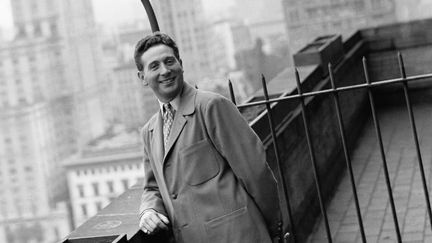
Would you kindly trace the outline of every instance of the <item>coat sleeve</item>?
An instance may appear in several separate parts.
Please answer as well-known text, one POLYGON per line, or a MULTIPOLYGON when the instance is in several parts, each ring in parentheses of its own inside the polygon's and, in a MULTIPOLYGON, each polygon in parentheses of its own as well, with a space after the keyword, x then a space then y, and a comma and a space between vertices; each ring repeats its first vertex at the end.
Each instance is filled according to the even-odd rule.
POLYGON ((152 167, 149 160, 147 147, 148 143, 146 141, 147 135, 145 126, 141 131, 141 136, 143 140, 142 141, 144 149, 143 153, 144 171, 144 184, 139 211, 139 219, 143 215, 146 210, 152 209, 162 214, 167 215, 163 202, 159 189, 152 167))
POLYGON ((253 199, 260 210, 266 222, 268 229, 272 236, 277 236, 280 230, 278 226, 280 226, 281 218, 280 204, 277 186, 277 182, 266 160, 266 154, 262 142, 249 125, 232 102, 223 97, 218 96, 214 99, 212 99, 207 103, 205 111, 205 122, 209 136, 218 151, 226 160, 236 176, 243 184, 247 192, 253 199))

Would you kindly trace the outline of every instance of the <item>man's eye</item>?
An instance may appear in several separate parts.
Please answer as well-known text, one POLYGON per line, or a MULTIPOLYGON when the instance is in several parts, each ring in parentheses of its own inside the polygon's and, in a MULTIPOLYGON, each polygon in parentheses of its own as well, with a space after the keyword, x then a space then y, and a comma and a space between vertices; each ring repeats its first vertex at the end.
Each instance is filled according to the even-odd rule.
POLYGON ((167 59, 166 63, 167 65, 171 65, 175 63, 175 60, 173 59, 167 59))
POLYGON ((153 64, 148 67, 152 70, 154 70, 158 68, 158 65, 157 64, 153 64))

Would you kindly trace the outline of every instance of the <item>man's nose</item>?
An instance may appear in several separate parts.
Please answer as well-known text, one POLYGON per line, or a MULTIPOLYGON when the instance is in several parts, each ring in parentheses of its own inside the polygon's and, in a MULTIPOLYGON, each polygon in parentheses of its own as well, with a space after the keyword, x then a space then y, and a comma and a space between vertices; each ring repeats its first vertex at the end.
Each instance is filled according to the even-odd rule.
POLYGON ((164 64, 162 64, 161 67, 161 75, 165 75, 170 73, 171 70, 164 64))

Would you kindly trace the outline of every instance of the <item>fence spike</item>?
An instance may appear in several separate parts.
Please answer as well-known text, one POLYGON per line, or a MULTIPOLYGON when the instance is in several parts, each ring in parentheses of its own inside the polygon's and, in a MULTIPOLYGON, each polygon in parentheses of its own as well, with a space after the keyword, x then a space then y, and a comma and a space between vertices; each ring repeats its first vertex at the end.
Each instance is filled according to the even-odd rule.
MULTIPOLYGON (((270 131, 273 143, 273 147, 275 152, 276 162, 282 189, 284 198, 286 205, 288 216, 290 222, 289 223, 291 227, 292 239, 294 243, 296 243, 296 233, 293 216, 292 215, 291 207, 289 198, 286 184, 285 183, 286 181, 283 173, 278 144, 277 141, 277 136, 276 132, 270 104, 266 81, 265 76, 261 73, 261 78, 263 89, 264 94, 268 120, 270 128, 270 131)), ((290 234, 284 234, 282 235, 287 237, 288 239, 290 234)))
POLYGON ((330 227, 325 207, 324 198, 323 200, 321 185, 321 180, 318 171, 318 167, 316 163, 315 154, 312 139, 310 135, 310 131, 308 123, 308 118, 306 112, 306 107, 303 94, 302 96, 300 78, 299 73, 297 68, 295 68, 295 72, 297 87, 298 92, 300 101, 302 118, 303 118, 303 123, 305 131, 305 135, 309 151, 309 154, 313 170, 314 177, 315 181, 315 185, 317 190, 319 203, 322 216, 323 216, 325 227, 328 243, 332 243, 332 239, 330 227))

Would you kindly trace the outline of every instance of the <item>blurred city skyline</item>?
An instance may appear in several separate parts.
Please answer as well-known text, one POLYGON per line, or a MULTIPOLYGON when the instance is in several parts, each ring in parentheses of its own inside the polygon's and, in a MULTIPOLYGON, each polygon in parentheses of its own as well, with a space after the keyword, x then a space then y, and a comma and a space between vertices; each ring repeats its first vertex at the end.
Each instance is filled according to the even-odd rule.
MULTIPOLYGON (((96 23, 104 23, 109 26, 114 26, 126 22, 138 19, 146 19, 145 12, 140 0, 92 0, 96 23), (113 14, 117 17, 112 18, 113 14)), ((13 22, 10 3, 11 0, 0 0, 0 29, 12 30, 13 26, 13 22)), ((229 0, 221 0, 217 1, 209 0, 203 0, 204 9, 208 15, 215 15, 219 12, 223 11, 233 4, 233 2, 229 0)))

